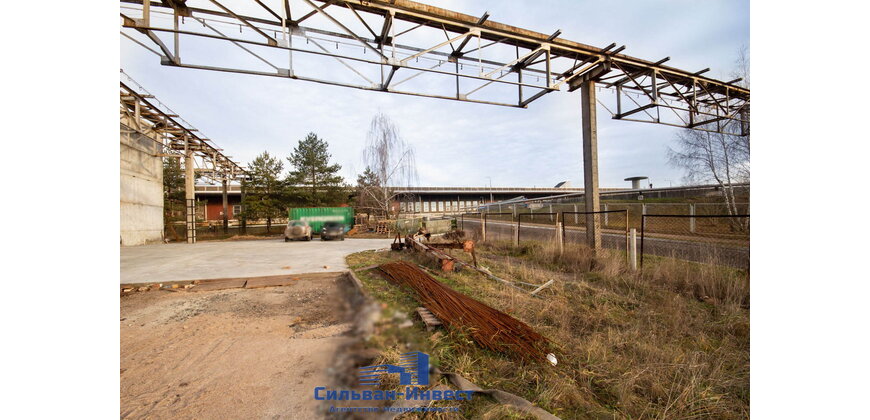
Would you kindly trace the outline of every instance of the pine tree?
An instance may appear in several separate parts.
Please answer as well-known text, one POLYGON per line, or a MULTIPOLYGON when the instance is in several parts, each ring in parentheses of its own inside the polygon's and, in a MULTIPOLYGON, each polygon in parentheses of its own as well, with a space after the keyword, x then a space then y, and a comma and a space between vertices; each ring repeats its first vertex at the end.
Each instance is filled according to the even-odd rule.
POLYGON ((346 201, 347 197, 343 184, 343 178, 336 173, 342 168, 339 164, 328 164, 331 157, 328 151, 328 143, 312 132, 298 142, 292 153, 287 159, 294 169, 288 174, 287 181, 291 188, 294 196, 304 205, 315 207, 321 206, 336 205, 346 201))
POLYGON ((276 157, 270 156, 268 152, 264 152, 248 164, 248 179, 245 184, 246 192, 243 203, 244 214, 247 219, 267 219, 267 233, 271 232, 271 220, 282 216, 286 210, 286 185, 280 178, 284 163, 276 157))

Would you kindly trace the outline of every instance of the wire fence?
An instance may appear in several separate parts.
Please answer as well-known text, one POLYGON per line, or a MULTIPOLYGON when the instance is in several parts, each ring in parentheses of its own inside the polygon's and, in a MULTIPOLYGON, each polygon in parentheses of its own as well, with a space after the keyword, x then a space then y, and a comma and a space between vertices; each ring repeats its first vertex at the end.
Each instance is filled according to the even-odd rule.
POLYGON ((542 241, 553 240, 558 239, 557 234, 558 222, 558 213, 540 213, 538 214, 526 213, 517 214, 515 243, 519 244, 522 238, 528 238, 529 240, 542 241), (522 227, 522 222, 524 215, 531 222, 526 225, 525 233, 522 227), (536 222, 535 216, 538 223, 549 223, 546 227, 531 224, 536 222))
POLYGON ((647 256, 662 256, 699 262, 719 264, 742 268, 749 268, 750 219, 748 214, 725 215, 648 214, 642 216, 640 232, 640 258, 641 268, 647 256))
MULTIPOLYGON (((476 238, 487 241, 512 241, 516 246, 523 242, 536 241, 540 242, 561 241, 561 245, 587 243, 587 223, 598 218, 602 247, 627 252, 631 249, 630 231, 635 228, 639 233, 639 256, 641 268, 645 259, 660 257, 669 257, 691 261, 745 268, 749 268, 749 214, 705 214, 716 209, 727 213, 727 207, 678 204, 649 205, 641 207, 630 204, 608 204, 608 209, 596 212, 574 211, 545 212, 550 206, 516 212, 476 212, 457 215, 457 226, 476 238)), ((553 209, 566 208, 554 204, 553 209)))
POLYGON ((513 236, 513 228, 512 223, 514 222, 513 213, 483 213, 483 231, 482 236, 484 240, 511 240, 513 236), (493 221, 496 223, 489 223, 493 221))
POLYGON ((624 251, 628 249, 629 228, 627 222, 628 214, 628 210, 606 210, 608 211, 589 212, 561 211, 562 229, 562 238, 565 243, 586 243, 588 216, 597 217, 602 234, 602 246, 606 248, 618 249, 624 251))

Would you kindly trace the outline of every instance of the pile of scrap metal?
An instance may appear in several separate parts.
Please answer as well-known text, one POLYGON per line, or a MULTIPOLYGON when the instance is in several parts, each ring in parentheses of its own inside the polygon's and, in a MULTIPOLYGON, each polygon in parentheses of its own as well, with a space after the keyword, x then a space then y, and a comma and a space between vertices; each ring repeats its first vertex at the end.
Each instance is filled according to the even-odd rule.
POLYGON ((457 266, 463 266, 471 269, 493 280, 500 282, 516 289, 534 296, 554 283, 552 279, 543 284, 534 284, 516 281, 510 281, 497 277, 484 267, 479 266, 474 248, 475 243, 471 240, 462 241, 463 231, 456 231, 452 237, 445 234, 442 238, 452 238, 453 242, 431 242, 423 243, 424 235, 408 235, 403 243, 398 234, 392 246, 392 250, 401 250, 405 248, 421 252, 435 260, 444 272, 450 272, 455 271, 457 266), (469 265, 444 252, 445 249, 461 249, 472 256, 473 265, 469 265), (531 292, 528 288, 532 288, 531 292))
POLYGON ((470 240, 463 241, 460 239, 464 236, 461 231, 451 232, 452 236, 445 235, 442 237, 453 239, 449 242, 430 242, 431 237, 425 229, 421 228, 416 233, 406 236, 403 242, 397 234, 391 248, 394 250, 401 250, 405 248, 420 252, 433 258, 439 265, 443 271, 451 272, 456 270, 456 265, 467 265, 442 250, 449 249, 461 249, 471 255, 475 270, 477 266, 477 260, 474 248, 474 241, 470 240))
POLYGON ((448 287, 427 274, 414 265, 404 261, 395 261, 378 266, 390 282, 412 290, 422 305, 430 311, 446 326, 466 331, 477 344, 492 351, 508 354, 527 361, 548 361, 553 364, 556 358, 550 351, 553 346, 551 342, 524 323, 506 314, 448 287))

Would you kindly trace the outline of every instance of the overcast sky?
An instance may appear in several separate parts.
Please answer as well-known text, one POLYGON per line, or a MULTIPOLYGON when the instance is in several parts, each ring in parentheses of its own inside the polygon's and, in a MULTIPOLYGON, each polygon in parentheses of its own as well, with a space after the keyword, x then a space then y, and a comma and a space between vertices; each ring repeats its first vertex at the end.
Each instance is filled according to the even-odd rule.
MULTIPOLYGON (((287 79, 175 68, 160 65, 158 57, 121 37, 121 68, 244 166, 263 150, 284 158, 307 132, 314 132, 329 142, 333 161, 342 165, 342 175, 352 184, 363 169, 361 154, 371 117, 380 110, 390 116, 416 152, 420 186, 483 186, 492 181, 493 186, 550 186, 567 179, 575 186, 582 187, 580 92, 554 92, 521 109, 358 90, 287 79)), ((563 38, 599 47, 612 43, 626 46, 625 54, 654 61, 670 55, 669 65, 691 71, 710 67, 709 77, 729 80, 740 47, 749 45, 749 1, 740 0, 668 0, 550 1, 432 0, 423 2, 477 16, 488 10, 492 20, 549 34, 561 28, 563 38)), ((601 187, 625 187, 624 177, 646 175, 656 187, 682 184, 682 171, 667 164, 667 151, 678 129, 665 126, 613 120, 599 107, 599 166, 601 187)), ((198 46, 183 45, 183 59, 212 51, 190 51, 198 46)))

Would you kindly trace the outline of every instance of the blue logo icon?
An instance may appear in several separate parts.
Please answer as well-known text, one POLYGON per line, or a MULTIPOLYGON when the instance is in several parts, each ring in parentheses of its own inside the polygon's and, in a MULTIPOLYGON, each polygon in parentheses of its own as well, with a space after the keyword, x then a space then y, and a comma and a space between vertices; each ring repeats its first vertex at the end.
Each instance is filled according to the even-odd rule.
POLYGON ((424 386, 429 384, 429 355, 421 352, 412 352, 401 355, 399 365, 391 365, 391 364, 367 366, 359 368, 359 374, 360 384, 366 386, 376 386, 381 383, 381 379, 388 374, 395 373, 399 373, 400 377, 400 385, 419 385, 424 386))

